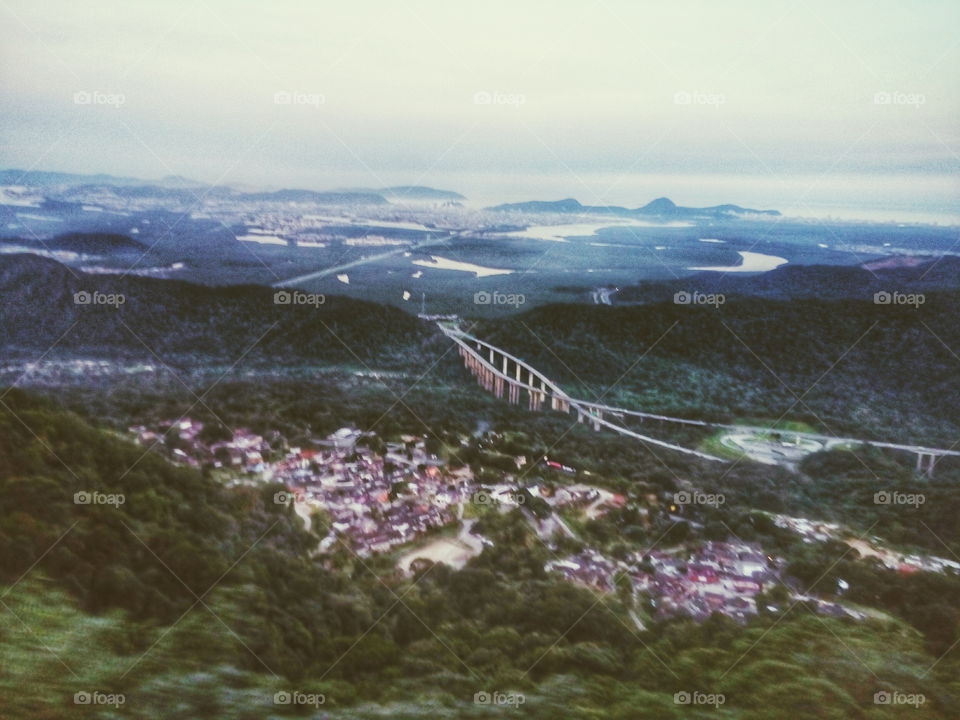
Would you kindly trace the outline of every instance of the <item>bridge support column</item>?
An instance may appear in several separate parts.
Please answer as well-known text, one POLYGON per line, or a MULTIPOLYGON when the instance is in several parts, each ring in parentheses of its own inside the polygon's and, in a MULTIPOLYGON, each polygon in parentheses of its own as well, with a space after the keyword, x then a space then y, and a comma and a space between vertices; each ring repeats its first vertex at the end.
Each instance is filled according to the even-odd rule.
POLYGON ((932 478, 933 477, 936 464, 939 458, 935 453, 917 452, 917 459, 915 469, 917 474, 923 473, 932 478))
POLYGON ((528 371, 528 384, 530 388, 528 391, 529 395, 529 407, 531 411, 538 411, 540 408, 540 393, 536 391, 536 379, 532 371, 528 371))

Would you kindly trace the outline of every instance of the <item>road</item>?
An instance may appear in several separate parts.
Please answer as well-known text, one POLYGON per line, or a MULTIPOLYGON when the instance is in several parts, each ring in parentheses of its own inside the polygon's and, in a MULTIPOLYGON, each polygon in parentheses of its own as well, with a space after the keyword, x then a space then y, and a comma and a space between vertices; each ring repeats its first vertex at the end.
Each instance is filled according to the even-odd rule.
POLYGON ((603 288, 598 288, 592 291, 592 297, 595 304, 612 305, 611 296, 616 292, 618 292, 619 288, 611 288, 601 287, 603 288))
MULTIPOLYGON (((438 326, 444 334, 455 342, 481 363, 488 372, 508 383, 529 392, 546 396, 546 392, 569 403, 570 407, 582 414, 586 420, 598 427, 604 427, 620 434, 631 437, 647 444, 653 445, 717 462, 729 462, 725 459, 635 432, 611 422, 597 413, 588 412, 590 407, 602 407, 594 403, 590 403, 571 398, 557 385, 523 361, 510 354, 460 330, 456 327, 440 322, 438 326), (501 356, 515 362, 520 366, 536 375, 543 383, 543 388, 534 387, 507 375, 479 354, 469 343, 483 345, 493 350, 501 356)), ((610 412, 612 416, 617 412, 610 412)))
POLYGON ((554 382, 525 362, 493 345, 462 331, 457 327, 442 324, 438 325, 444 334, 458 344, 483 365, 486 370, 510 385, 518 386, 523 390, 545 396, 552 395, 565 401, 573 409, 586 415, 586 419, 598 428, 603 427, 644 442, 715 461, 724 462, 728 460, 637 433, 607 420, 604 414, 618 418, 633 417, 702 427, 712 429, 725 429, 744 434, 765 434, 779 433, 782 437, 819 442, 827 449, 842 445, 864 445, 938 457, 949 456, 960 457, 960 451, 926 446, 828 435, 818 433, 778 430, 773 428, 714 422, 669 416, 626 409, 591 401, 572 398, 554 382), (482 346, 515 363, 541 380, 544 387, 535 387, 507 375, 476 351, 482 346))
POLYGON ((350 269, 397 255, 437 245, 446 243, 467 233, 467 231, 458 231, 444 237, 434 238, 413 245, 400 247, 374 255, 366 256, 350 262, 273 283, 272 287, 278 288, 287 287, 296 287, 306 282, 338 274, 350 269))

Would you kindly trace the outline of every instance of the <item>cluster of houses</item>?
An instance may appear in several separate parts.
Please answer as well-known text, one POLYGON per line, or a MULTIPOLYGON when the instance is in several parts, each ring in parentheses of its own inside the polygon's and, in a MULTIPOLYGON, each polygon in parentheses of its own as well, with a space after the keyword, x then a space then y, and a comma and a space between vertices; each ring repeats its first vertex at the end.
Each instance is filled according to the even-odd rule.
POLYGON ((595 550, 587 548, 576 554, 562 559, 556 559, 549 562, 545 565, 545 570, 559 573, 571 582, 590 586, 602 592, 609 592, 615 590, 615 580, 617 576, 627 572, 629 567, 626 563, 612 559, 595 550))
POLYGON ((836 537, 840 529, 838 524, 793 517, 778 514, 773 516, 774 522, 777 527, 787 529, 798 534, 803 542, 808 544, 816 542, 823 542, 836 537))
POLYGON ((660 619, 683 614, 697 620, 703 620, 716 612, 742 622, 764 609, 770 612, 782 611, 802 602, 815 609, 818 614, 864 620, 865 614, 835 601, 801 593, 783 575, 786 560, 765 554, 762 548, 754 543, 708 541, 686 556, 654 551, 643 557, 643 571, 631 575, 635 591, 644 593, 649 599, 654 618, 660 619), (786 608, 768 604, 763 608, 758 607, 758 595, 779 585, 786 589, 790 598, 786 608))
MULTIPOLYGON (((176 462, 194 467, 228 468, 254 474, 264 473, 269 467, 265 458, 273 449, 270 443, 261 436, 242 428, 232 432, 230 438, 213 441, 206 440, 202 434, 204 423, 186 417, 178 420, 161 422, 155 429, 140 425, 129 428, 140 444, 167 455, 176 462)), ((273 443, 279 447, 278 438, 273 438, 273 443)))
POLYGON ((758 612, 755 597, 766 588, 779 583, 780 569, 774 558, 765 555, 758 544, 709 541, 684 556, 655 550, 644 556, 638 570, 631 575, 636 590, 648 595, 655 619, 682 614, 701 621, 716 611, 741 621, 758 612))
MULTIPOLYGON (((546 486, 530 487, 520 494, 512 483, 478 486, 469 467, 453 470, 427 451, 423 439, 407 435, 391 444, 352 428, 344 428, 314 443, 314 448, 291 447, 279 433, 262 436, 245 429, 204 433, 204 423, 182 417, 150 428, 141 425, 130 428, 142 445, 162 451, 175 461, 196 467, 222 468, 233 471, 231 482, 275 482, 286 486, 288 493, 278 493, 277 503, 294 501, 296 511, 310 527, 315 517, 312 511, 321 509, 326 531, 320 551, 342 542, 363 557, 412 542, 430 531, 451 525, 463 517, 464 504, 492 504, 504 509, 525 505, 525 497, 539 497, 555 510, 573 506, 592 518, 626 502, 625 497, 582 483, 561 486, 545 493, 546 486)), ((618 578, 629 578, 634 597, 645 598, 655 620, 682 615, 701 621, 716 612, 741 621, 758 612, 757 595, 781 583, 784 561, 765 554, 759 544, 709 541, 686 549, 633 554, 623 559, 613 559, 592 548, 547 563, 546 570, 605 593, 615 591, 618 578)), ((879 556, 890 568, 960 572, 960 563, 933 557, 903 556, 863 540, 858 549, 879 556)), ((840 525, 776 515, 775 524, 798 533, 806 543, 845 537, 840 525)), ((792 602, 803 601, 816 605, 820 612, 844 617, 860 614, 836 603, 791 592, 792 602)), ((554 512, 551 516, 570 537, 575 537, 554 512)))
POLYGON ((756 544, 715 542, 709 541, 686 553, 652 551, 645 555, 635 554, 626 561, 612 559, 594 550, 586 550, 567 558, 548 563, 545 569, 560 573, 570 581, 591 586, 602 591, 613 591, 617 576, 629 576, 635 596, 648 598, 652 614, 656 620, 684 614, 696 620, 703 620, 716 612, 742 621, 757 613, 755 598, 764 589, 779 582, 780 562, 766 555, 756 544))
POLYGON ((581 483, 557 488, 551 496, 544 498, 554 508, 574 507, 583 510, 586 517, 591 519, 601 515, 610 509, 623 507, 627 501, 625 496, 611 492, 602 488, 581 483))
POLYGON ((919 571, 960 574, 960 562, 941 557, 900 552, 887 547, 877 538, 854 539, 856 534, 835 523, 828 523, 778 514, 773 516, 774 522, 778 527, 787 529, 799 535, 804 543, 824 542, 830 540, 838 540, 846 542, 862 555, 876 558, 887 568, 904 574, 908 574, 919 571))
POLYGON ((279 434, 268 439, 244 429, 235 430, 230 438, 206 441, 203 422, 184 418, 158 424, 154 429, 142 425, 129 428, 141 444, 161 451, 177 462, 191 466, 232 469, 241 475, 230 482, 275 482, 285 485, 289 491, 277 501, 295 500, 297 512, 307 519, 314 508, 322 508, 330 522, 329 534, 320 547, 325 550, 339 539, 359 554, 367 555, 407 543, 427 532, 456 521, 458 504, 470 500, 475 491, 472 473, 467 467, 451 472, 440 459, 427 453, 422 439, 405 435, 399 443, 386 443, 379 453, 359 441, 364 436, 358 429, 342 428, 316 444, 317 450, 290 446, 279 434))
POLYGON ((290 489, 301 513, 320 507, 330 520, 329 533, 320 546, 323 551, 339 540, 348 544, 358 555, 365 556, 408 543, 427 532, 449 525, 457 519, 457 506, 470 497, 472 475, 468 468, 452 473, 436 458, 427 453, 421 440, 409 437, 404 443, 387 443, 383 455, 361 446, 345 447, 343 441, 349 431, 345 430, 328 438, 330 447, 321 451, 292 449, 286 460, 275 466, 274 479, 290 489))

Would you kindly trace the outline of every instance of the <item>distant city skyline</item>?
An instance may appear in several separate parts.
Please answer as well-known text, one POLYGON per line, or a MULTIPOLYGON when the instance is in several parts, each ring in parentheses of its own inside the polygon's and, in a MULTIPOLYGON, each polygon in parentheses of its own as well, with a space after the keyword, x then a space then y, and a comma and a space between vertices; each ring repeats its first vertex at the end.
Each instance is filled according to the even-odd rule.
POLYGON ((903 210, 942 216, 960 216, 960 87, 958 81, 960 6, 953 2, 903 3, 756 2, 651 4, 611 0, 543 5, 507 1, 465 6, 431 0, 344 3, 332 8, 286 1, 243 8, 218 0, 129 5, 11 2, 0 7, 0 94, 4 107, 0 166, 156 178, 177 173, 203 182, 314 188, 423 184, 446 187, 480 200, 577 197, 583 201, 636 205, 662 193, 687 204, 729 201, 796 209, 796 214, 830 206, 903 210))

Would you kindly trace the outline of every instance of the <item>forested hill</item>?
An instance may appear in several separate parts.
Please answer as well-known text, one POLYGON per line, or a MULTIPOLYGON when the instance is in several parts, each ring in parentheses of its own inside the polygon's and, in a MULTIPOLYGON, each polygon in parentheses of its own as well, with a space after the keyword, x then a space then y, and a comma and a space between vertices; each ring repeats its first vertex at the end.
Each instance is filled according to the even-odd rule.
POLYGON ((497 321, 483 321, 474 333, 526 360, 588 399, 601 395, 638 409, 720 420, 749 417, 804 419, 825 432, 883 438, 897 437, 952 444, 960 434, 960 411, 954 401, 960 394, 960 325, 955 321, 960 291, 926 294, 924 305, 876 305, 871 301, 802 299, 783 301, 756 298, 730 299, 720 306, 666 303, 619 307, 551 305, 497 321))
POLYGON ((536 539, 520 512, 486 516, 484 530, 494 543, 461 571, 434 565, 412 577, 400 575, 389 557, 361 559, 337 548, 324 563, 307 552, 320 537, 303 532, 292 508, 272 502, 278 486, 226 488, 190 469, 178 468, 51 405, 14 390, 0 404, 0 587, 6 616, 0 647, 0 714, 5 718, 194 718, 232 720, 273 717, 337 717, 346 720, 492 718, 511 713, 538 720, 676 720, 695 716, 674 700, 675 693, 722 692, 722 716, 734 720, 895 718, 873 700, 881 689, 924 694, 923 717, 941 720, 955 717, 956 667, 951 657, 938 660, 915 631, 893 618, 855 623, 811 616, 801 605, 780 617, 760 617, 744 628, 718 614, 702 625, 680 620, 635 633, 617 594, 603 598, 543 570, 552 553, 536 539), (474 703, 475 695, 488 692, 523 693, 521 709, 474 703), (75 705, 74 693, 95 691, 126 698, 121 707, 75 705), (323 706, 276 706, 274 696, 284 690, 323 698, 323 706), (115 502, 77 503, 77 492, 98 493, 115 502))
POLYGON ((52 260, 24 254, 0 256, 0 351, 6 356, 34 357, 51 349, 50 357, 67 355, 111 359, 133 358, 172 363, 234 362, 243 355, 250 362, 267 361, 279 365, 302 362, 384 367, 419 364, 424 344, 437 339, 434 328, 395 308, 337 296, 315 299, 286 296, 287 304, 275 302, 275 290, 261 286, 206 287, 179 281, 78 273, 52 260))

